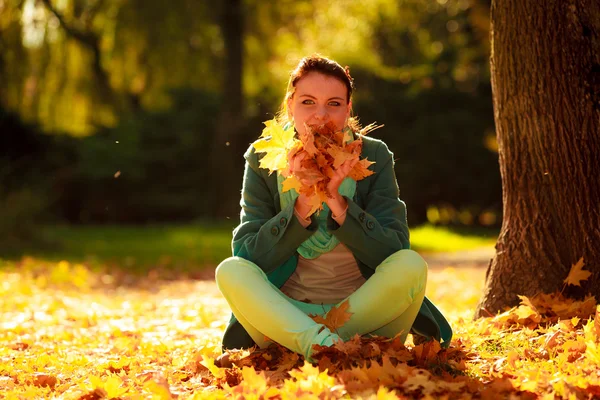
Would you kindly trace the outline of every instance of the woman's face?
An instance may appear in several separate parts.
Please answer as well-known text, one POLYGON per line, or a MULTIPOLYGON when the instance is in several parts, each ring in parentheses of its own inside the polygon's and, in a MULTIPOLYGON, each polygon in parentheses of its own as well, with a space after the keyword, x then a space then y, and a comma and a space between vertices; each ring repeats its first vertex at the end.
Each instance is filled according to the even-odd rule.
POLYGON ((296 84, 295 91, 292 97, 288 101, 288 111, 290 119, 293 119, 296 130, 301 134, 305 134, 305 125, 322 125, 329 122, 333 122, 337 130, 341 130, 346 126, 346 122, 351 113, 351 104, 347 100, 347 89, 344 83, 336 78, 316 72, 310 72, 300 79, 296 84))

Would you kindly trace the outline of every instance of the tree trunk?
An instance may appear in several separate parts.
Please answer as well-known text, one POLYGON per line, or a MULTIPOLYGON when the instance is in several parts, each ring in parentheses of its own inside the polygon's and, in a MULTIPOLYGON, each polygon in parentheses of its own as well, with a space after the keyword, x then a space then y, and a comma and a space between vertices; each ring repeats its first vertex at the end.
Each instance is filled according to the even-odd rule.
POLYGON ((245 124, 242 77, 243 73, 243 17, 241 0, 226 0, 221 3, 222 9, 220 23, 221 31, 223 36, 225 52, 224 73, 222 89, 223 99, 212 148, 212 164, 219 172, 221 179, 217 179, 214 196, 216 200, 214 215, 223 216, 230 216, 239 212, 239 198, 242 176, 242 155, 248 143, 241 143, 238 139, 245 124))
POLYGON ((496 253, 487 270, 484 295, 477 308, 476 316, 488 316, 506 307, 518 304, 517 294, 531 296, 541 292, 550 293, 561 289, 572 264, 584 256, 585 268, 594 274, 580 288, 570 288, 572 295, 600 294, 600 3, 596 0, 549 0, 543 1, 493 0, 491 14, 491 74, 503 193, 503 225, 496 246, 496 253))

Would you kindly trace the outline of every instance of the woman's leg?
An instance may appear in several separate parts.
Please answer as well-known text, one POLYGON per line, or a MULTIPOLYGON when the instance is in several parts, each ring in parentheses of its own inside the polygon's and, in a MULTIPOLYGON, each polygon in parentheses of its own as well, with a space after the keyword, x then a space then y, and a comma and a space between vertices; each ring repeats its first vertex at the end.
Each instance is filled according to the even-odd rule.
POLYGON ((370 333, 388 337, 393 337, 400 333, 404 341, 417 315, 424 297, 427 278, 427 264, 419 254, 411 250, 400 250, 387 258, 378 266, 375 273, 356 291, 348 297, 350 305, 349 312, 353 313, 348 322, 336 331, 345 341, 357 334, 362 335, 370 333))
POLYGON ((313 344, 329 346, 339 339, 338 335, 332 332, 321 324, 314 322, 306 313, 322 314, 324 311, 321 305, 302 303, 289 298, 285 295, 269 281, 265 273, 253 263, 240 257, 230 257, 222 262, 217 268, 215 274, 217 285, 230 306, 235 317, 260 347, 266 347, 268 343, 265 336, 291 350, 299 353, 310 359, 313 344))

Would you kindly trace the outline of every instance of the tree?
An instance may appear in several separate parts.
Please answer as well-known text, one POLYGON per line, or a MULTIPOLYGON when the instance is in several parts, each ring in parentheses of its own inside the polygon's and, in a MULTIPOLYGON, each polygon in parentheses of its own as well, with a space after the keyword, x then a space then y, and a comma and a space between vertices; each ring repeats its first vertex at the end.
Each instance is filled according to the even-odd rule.
POLYGON ((517 293, 530 296, 540 292, 549 293, 560 290, 571 266, 583 257, 587 269, 594 273, 576 294, 600 293, 600 4, 595 0, 524 2, 517 0, 494 0, 491 11, 491 69, 494 109, 503 191, 503 223, 496 247, 496 253, 488 268, 484 293, 475 316, 485 316, 518 303, 517 293))
POLYGON ((91 66, 97 87, 97 91, 102 101, 114 107, 121 112, 125 112, 138 109, 140 100, 138 94, 134 93, 127 93, 123 95, 114 90, 110 82, 110 78, 109 74, 103 66, 103 54, 101 48, 101 35, 94 31, 93 26, 94 19, 104 5, 102 0, 86 4, 81 10, 81 14, 76 21, 68 21, 53 5, 51 0, 42 0, 47 9, 54 15, 61 26, 69 37, 76 41, 93 54, 91 66))
POLYGON ((219 168, 219 175, 227 178, 215 186, 215 198, 219 199, 215 215, 227 215, 237 209, 238 198, 232 195, 239 190, 241 179, 239 178, 240 162, 244 144, 237 140, 245 123, 244 100, 242 81, 243 73, 243 5, 241 0, 228 0, 221 3, 220 27, 222 34, 225 50, 224 65, 224 75, 222 85, 223 100, 211 151, 212 165, 219 168))

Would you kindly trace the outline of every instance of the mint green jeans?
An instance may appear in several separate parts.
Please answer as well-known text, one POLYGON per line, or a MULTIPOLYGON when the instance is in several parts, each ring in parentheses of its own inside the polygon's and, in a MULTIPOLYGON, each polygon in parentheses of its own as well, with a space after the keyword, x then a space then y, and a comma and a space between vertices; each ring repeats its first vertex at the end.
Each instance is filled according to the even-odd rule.
POLYGON ((330 346, 340 339, 345 341, 356 335, 376 335, 391 338, 399 334, 402 341, 406 340, 407 335, 418 313, 424 298, 427 278, 427 264, 419 254, 411 250, 400 250, 387 258, 377 267, 375 273, 358 289, 348 297, 350 307, 348 311, 353 314, 348 321, 334 332, 311 319, 307 314, 316 314, 325 315, 336 304, 317 304, 305 303, 288 297, 269 281, 266 275, 256 264, 239 257, 229 257, 217 267, 215 275, 218 287, 228 303, 235 317, 245 329, 260 348, 268 347, 270 339, 297 353, 304 355, 306 359, 311 360, 313 344, 330 346))

